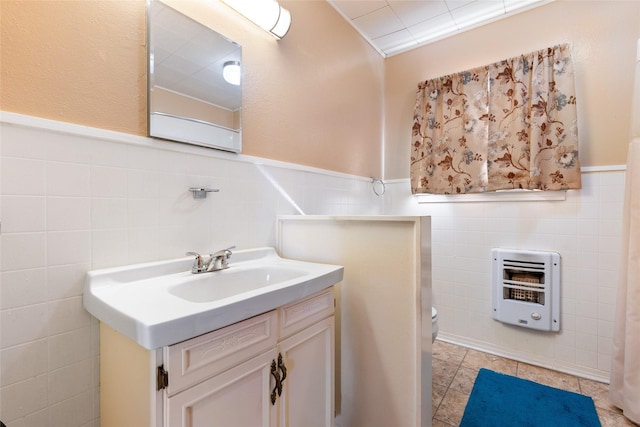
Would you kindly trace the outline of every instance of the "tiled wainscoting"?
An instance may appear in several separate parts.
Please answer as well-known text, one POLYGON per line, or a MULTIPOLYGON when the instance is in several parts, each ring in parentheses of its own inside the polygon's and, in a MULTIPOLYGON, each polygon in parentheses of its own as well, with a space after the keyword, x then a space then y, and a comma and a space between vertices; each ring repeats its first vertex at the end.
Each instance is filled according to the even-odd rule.
POLYGON ((275 217, 282 214, 380 215, 432 215, 433 303, 439 309, 440 337, 467 346, 594 379, 608 380, 623 198, 624 172, 619 170, 583 172, 583 190, 568 191, 566 201, 443 203, 418 205, 409 193, 408 180, 388 181, 382 198, 374 194, 370 178, 358 177, 189 146, 5 113, 0 114, 0 209, 1 213, 0 338, 0 415, 9 427, 99 426, 97 322, 82 309, 82 287, 86 270, 183 256, 185 250, 206 251, 236 244, 240 248, 275 245, 275 217), (559 251, 563 259, 561 333, 536 332, 506 325, 490 319, 490 249, 494 247, 559 251), (194 200, 187 190, 191 186, 220 188, 205 200, 194 200))
POLYGON ((99 426, 98 386, 99 346, 97 323, 82 307, 83 280, 87 270, 126 264, 181 257, 189 250, 204 252, 234 245, 239 248, 275 246, 275 217, 281 214, 378 214, 381 209, 381 199, 373 193, 369 179, 307 168, 195 147, 3 113, 0 134, 1 240, 0 313, 0 418, 10 427, 99 426), (210 193, 206 200, 193 200, 188 187, 219 187, 220 193, 210 193))
POLYGON ((410 193, 408 181, 387 182, 386 211, 396 214, 432 215, 433 304, 438 310, 441 337, 467 346, 590 378, 608 381, 618 273, 625 173, 622 167, 582 173, 582 190, 568 190, 564 201, 506 201, 431 203, 417 204, 410 193), (506 248, 557 251, 561 256, 561 332, 541 332, 501 323, 491 318, 491 248, 506 248))

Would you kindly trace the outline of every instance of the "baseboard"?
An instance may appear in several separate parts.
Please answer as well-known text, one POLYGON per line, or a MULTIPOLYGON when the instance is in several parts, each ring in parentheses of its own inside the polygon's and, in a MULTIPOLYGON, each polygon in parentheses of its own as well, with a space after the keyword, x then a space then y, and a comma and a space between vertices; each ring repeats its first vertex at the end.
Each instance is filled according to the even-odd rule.
POLYGON ((440 331, 438 335, 437 340, 469 348, 498 356, 541 367, 600 382, 608 384, 610 380, 608 373, 603 371, 565 362, 555 360, 551 363, 542 357, 538 358, 527 353, 516 351, 489 343, 476 340, 440 331))

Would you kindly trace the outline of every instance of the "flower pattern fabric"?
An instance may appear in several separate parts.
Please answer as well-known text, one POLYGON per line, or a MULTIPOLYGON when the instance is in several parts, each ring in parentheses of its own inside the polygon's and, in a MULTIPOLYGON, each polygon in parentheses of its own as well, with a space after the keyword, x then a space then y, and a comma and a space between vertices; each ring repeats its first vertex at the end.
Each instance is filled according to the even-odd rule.
POLYGON ((581 188, 578 148, 576 102, 569 46, 565 44, 460 73, 429 80, 418 85, 412 133, 411 168, 411 193, 456 194, 515 189, 557 190, 581 188))

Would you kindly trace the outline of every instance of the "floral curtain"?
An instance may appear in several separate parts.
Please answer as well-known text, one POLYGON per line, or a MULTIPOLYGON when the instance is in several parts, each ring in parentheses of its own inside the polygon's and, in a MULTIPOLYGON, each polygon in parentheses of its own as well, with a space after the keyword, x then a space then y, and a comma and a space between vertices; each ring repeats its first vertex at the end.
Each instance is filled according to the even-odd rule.
POLYGON ((577 118, 572 65, 569 46, 565 44, 509 59, 471 70, 426 81, 418 85, 412 133, 411 168, 411 193, 455 194, 514 189, 560 190, 581 188, 581 178, 578 157, 577 118))

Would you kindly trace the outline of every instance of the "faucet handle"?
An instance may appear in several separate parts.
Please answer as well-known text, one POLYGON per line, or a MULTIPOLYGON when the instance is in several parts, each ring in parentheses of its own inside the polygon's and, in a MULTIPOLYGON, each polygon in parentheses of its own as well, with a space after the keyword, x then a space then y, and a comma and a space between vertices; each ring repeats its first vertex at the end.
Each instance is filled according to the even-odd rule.
POLYGON ((190 251, 185 253, 188 256, 195 256, 195 262, 197 262, 199 267, 200 266, 202 265, 202 257, 199 253, 190 251))
POLYGON ((220 250, 210 255, 209 267, 207 267, 207 271, 216 271, 228 268, 228 260, 232 254, 231 249, 235 249, 236 245, 220 250))
POLYGON ((236 246, 234 245, 224 249, 220 250, 211 255, 211 257, 220 257, 229 258, 232 254, 231 250, 236 248, 236 246))
POLYGON ((199 253, 190 251, 186 253, 186 255, 191 256, 195 256, 194 262, 192 268, 192 273, 198 273, 205 269, 202 257, 199 253))

